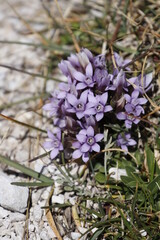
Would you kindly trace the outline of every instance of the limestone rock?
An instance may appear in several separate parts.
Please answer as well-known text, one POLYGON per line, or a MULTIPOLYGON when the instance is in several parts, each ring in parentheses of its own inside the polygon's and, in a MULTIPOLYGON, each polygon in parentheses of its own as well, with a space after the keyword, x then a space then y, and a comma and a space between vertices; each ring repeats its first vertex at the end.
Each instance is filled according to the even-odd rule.
POLYGON ((7 175, 1 172, 0 173, 0 205, 5 208, 12 211, 24 213, 27 207, 28 195, 28 188, 11 185, 11 182, 15 181, 13 180, 7 175))

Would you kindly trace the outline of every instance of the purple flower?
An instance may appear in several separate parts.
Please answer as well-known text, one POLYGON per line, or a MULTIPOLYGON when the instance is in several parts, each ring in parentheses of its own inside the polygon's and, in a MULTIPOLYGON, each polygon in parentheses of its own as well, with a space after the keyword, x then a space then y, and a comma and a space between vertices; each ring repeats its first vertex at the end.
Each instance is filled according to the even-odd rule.
POLYGON ((89 160, 89 152, 96 151, 94 152, 99 152, 100 150, 100 146, 96 143, 102 140, 104 136, 103 134, 97 134, 95 135, 93 127, 90 126, 86 129, 82 129, 76 136, 76 137, 78 141, 73 143, 73 147, 77 149, 73 152, 72 158, 73 157, 75 159, 82 157, 82 159, 85 163, 86 162, 89 160))
POLYGON ((93 107, 89 108, 85 111, 85 114, 90 115, 95 115, 96 120, 99 121, 104 117, 104 113, 107 112, 111 111, 112 109, 113 108, 109 105, 106 105, 108 98, 108 92, 105 92, 105 93, 101 95, 97 95, 95 96, 91 94, 88 95, 88 97, 89 103, 93 103, 93 107))
POLYGON ((74 77, 76 80, 80 82, 81 83, 77 83, 76 88, 78 90, 85 89, 86 87, 90 87, 89 88, 94 86, 95 83, 93 77, 93 68, 91 63, 89 63, 86 68, 85 70, 85 74, 84 74, 80 72, 76 72, 74 73, 74 77))
POLYGON ((67 100, 70 105, 67 106, 67 111, 71 113, 75 113, 78 119, 81 119, 85 114, 85 110, 93 106, 93 103, 87 103, 88 97, 88 90, 85 90, 80 96, 80 98, 76 98, 76 96, 72 94, 68 94, 67 96, 67 100))
POLYGON ((97 68, 96 70, 95 68, 94 77, 93 76, 94 80, 97 84, 97 86, 98 90, 103 91, 108 89, 110 82, 111 81, 113 76, 110 74, 108 74, 107 70, 103 69, 101 69, 97 68))
POLYGON ((119 134, 118 137, 117 142, 116 140, 117 145, 123 149, 124 150, 128 152, 128 146, 133 146, 137 144, 135 140, 131 139, 131 134, 127 133, 123 134, 119 134))
POLYGON ((138 117, 139 117, 141 113, 144 113, 144 110, 142 106, 141 105, 145 104, 147 101, 147 99, 143 98, 138 98, 139 94, 139 92, 138 90, 134 90, 131 95, 131 96, 127 94, 124 95, 125 99, 126 99, 126 103, 125 107, 126 113, 124 112, 120 112, 116 115, 119 120, 125 120, 125 122, 126 128, 130 128, 132 127, 132 123, 138 124, 140 120, 138 117))
POLYGON ((135 114, 133 115, 138 116, 142 113, 144 113, 144 110, 142 106, 139 106, 144 104, 148 101, 147 100, 146 98, 138 98, 139 94, 139 91, 138 90, 134 90, 131 95, 131 96, 127 94, 124 95, 125 99, 126 99, 126 103, 125 108, 126 112, 130 114, 135 114))
POLYGON ((132 127, 132 123, 137 124, 141 121, 140 120, 137 116, 135 116, 132 114, 128 114, 124 112, 120 112, 116 114, 116 117, 120 120, 125 120, 125 125, 127 129, 128 127, 128 129, 132 127))
MULTIPOLYGON (((124 60, 118 53, 114 52, 114 56, 117 67, 122 67, 129 63, 130 62, 132 61, 128 59, 124 60)), ((130 68, 128 67, 124 68, 129 71, 130 71, 130 68)))
POLYGON ((52 160, 53 159, 60 153, 58 152, 63 150, 63 146, 61 142, 61 131, 58 127, 56 130, 55 128, 53 132, 52 132, 48 130, 48 132, 47 130, 48 136, 50 140, 51 141, 48 141, 44 142, 43 147, 44 145, 44 148, 51 150, 50 156, 52 160))
POLYGON ((110 87, 108 88, 111 90, 116 90, 116 94, 121 95, 121 94, 124 88, 125 91, 128 91, 128 85, 129 85, 126 80, 125 73, 122 69, 119 72, 117 69, 114 71, 114 75, 113 73, 114 77, 112 79, 112 83, 110 87))
POLYGON ((74 79, 73 74, 78 71, 83 73, 84 69, 86 69, 87 65, 92 61, 93 57, 92 53, 87 49, 82 49, 79 53, 75 54, 71 54, 68 58, 67 60, 62 60, 58 65, 63 74, 67 77, 69 77, 69 79, 74 79))
POLYGON ((150 85, 151 82, 153 77, 152 74, 153 73, 150 73, 146 75, 142 78, 144 79, 141 79, 141 75, 140 75, 137 77, 130 78, 129 81, 130 82, 133 84, 134 84, 134 88, 140 92, 142 95, 145 92, 149 91, 152 86, 153 85, 150 85))
POLYGON ((94 56, 93 63, 95 68, 102 68, 102 69, 106 68, 106 65, 105 56, 106 55, 103 54, 99 55, 95 57, 94 56))
MULTIPOLYGON (((52 95, 54 96, 48 100, 50 100, 50 103, 45 104, 43 107, 43 109, 50 112, 50 116, 55 116, 59 114, 61 114, 62 110, 61 108, 64 102, 64 100, 62 99, 58 99, 57 96, 52 95)), ((58 94, 57 92, 56 94, 58 94)))
POLYGON ((92 63, 93 59, 93 54, 86 48, 82 48, 82 50, 80 51, 83 51, 87 56, 88 58, 92 63))

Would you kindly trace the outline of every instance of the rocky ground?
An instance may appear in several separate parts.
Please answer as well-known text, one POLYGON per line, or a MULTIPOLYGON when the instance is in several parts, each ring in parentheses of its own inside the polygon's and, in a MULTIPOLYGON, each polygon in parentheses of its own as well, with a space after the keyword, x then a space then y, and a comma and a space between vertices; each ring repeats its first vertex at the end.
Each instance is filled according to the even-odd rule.
MULTIPOLYGON (((45 240, 56 239, 54 233, 50 227, 48 221, 45 216, 45 210, 40 208, 45 206, 50 191, 50 187, 43 189, 29 191, 28 188, 19 187, 9 184, 14 181, 25 180, 13 168, 9 168, 5 165, 1 164, 0 179, 0 239, 6 240, 10 239, 14 240, 29 239, 36 240, 41 239, 45 240)), ((44 79, 21 73, 2 66, 0 68, 0 96, 1 114, 11 117, 19 121, 24 122, 37 127, 45 129, 46 124, 46 120, 42 120, 41 113, 41 109, 42 101, 40 97, 45 87, 48 92, 53 90, 55 85, 53 80, 48 80, 46 86, 44 79), (29 100, 9 107, 11 103, 32 98, 33 100, 29 100), (9 105, 3 109, 3 106, 9 105)), ((9 2, 1 1, 0 6, 0 40, 28 42, 39 43, 39 35, 32 32, 24 22, 21 17, 32 24, 32 28, 37 32, 43 32, 46 24, 49 20, 44 9, 43 1, 24 1, 14 0, 9 2)), ((39 172, 43 166, 50 162, 46 159, 40 159, 30 164, 27 160, 45 152, 39 143, 43 143, 42 134, 36 131, 29 130, 27 128, 0 118, 0 155, 7 156, 11 159, 15 160, 39 172)), ((13 66, 18 69, 27 69, 28 72, 34 72, 40 74, 46 75, 46 71, 47 53, 40 49, 25 45, 4 44, 0 43, 0 64, 9 66, 13 66)), ((43 174, 56 177, 56 168, 51 165, 47 168, 44 167, 43 174)), ((56 193, 52 200, 57 203, 64 203, 66 195, 56 195, 56 193)), ((54 34, 54 30, 52 29, 46 33, 50 35, 54 34)), ((51 4, 52 9, 56 12, 55 5, 51 4)), ((67 4, 66 12, 70 9, 70 4, 67 4)), ((74 202, 74 197, 71 197, 69 201, 74 202)), ((58 221, 62 222, 62 218, 58 221)))
MULTIPOLYGON (((35 161, 31 162, 28 161, 46 152, 42 146, 47 134, 12 121, 13 118, 20 122, 45 130, 49 128, 51 124, 47 114, 43 112, 42 107, 49 94, 56 88, 57 84, 52 78, 61 79, 63 78, 56 66, 61 59, 62 51, 53 49, 52 51, 46 50, 46 39, 58 43, 59 34, 59 30, 54 28, 53 23, 57 24, 62 24, 62 18, 58 16, 58 12, 56 4, 52 1, 35 0, 31 1, 12 0, 6 1, 0 0, 0 113, 0 155, 7 157, 24 165, 51 178, 55 181, 54 192, 51 187, 29 189, 26 187, 22 187, 11 185, 12 182, 29 181, 27 177, 15 169, 1 163, 0 164, 0 240, 19 240, 23 239, 40 240, 44 240, 57 239, 57 230, 58 228, 59 239, 70 240, 78 240, 83 233, 87 230, 87 223, 77 220, 79 214, 76 204, 78 200, 78 196, 101 196, 107 192, 102 189, 95 186, 88 175, 89 170, 84 165, 80 166, 75 163, 70 164, 70 173, 73 178, 65 178, 66 168, 58 169, 55 165, 51 163, 48 157, 39 158, 35 161), (45 206, 52 204, 55 206, 50 215, 46 213, 45 206), (64 210, 59 208, 58 204, 65 205, 64 210), (54 64, 50 66, 52 56, 54 64), (74 187, 74 192, 70 186, 72 183, 74 187), (53 225, 56 221, 57 228, 53 225), (17 42, 25 43, 19 45, 17 42), (6 116, 11 118, 6 119, 6 116)), ((71 21, 70 16, 71 11, 76 20, 79 13, 83 16, 83 20, 87 22, 93 15, 99 18, 103 9, 103 0, 96 5, 94 0, 87 1, 87 9, 80 3, 84 1, 74 0, 70 1, 59 1, 64 17, 68 17, 68 21, 71 21)), ((116 43, 120 46, 132 47, 133 52, 126 52, 132 55, 138 44, 133 36, 128 36, 116 43)), ((89 200, 86 200, 86 208, 98 209, 98 205, 89 200)), ((106 48, 107 42, 103 40, 102 47, 102 51, 106 48)), ((99 35, 96 33, 92 35, 99 41, 99 35)), ((112 30, 113 24, 111 23, 108 28, 112 30)), ((140 18, 143 18, 143 14, 139 12, 140 18)), ((73 50, 72 44, 70 48, 64 50, 73 50)), ((110 21, 107 15, 105 22, 110 21)), ((84 28, 90 30, 86 24, 84 28)), ((97 230, 93 227, 92 232, 97 230)), ((87 238, 85 235, 82 240, 87 238)), ((150 39, 145 40, 150 42, 150 39)))

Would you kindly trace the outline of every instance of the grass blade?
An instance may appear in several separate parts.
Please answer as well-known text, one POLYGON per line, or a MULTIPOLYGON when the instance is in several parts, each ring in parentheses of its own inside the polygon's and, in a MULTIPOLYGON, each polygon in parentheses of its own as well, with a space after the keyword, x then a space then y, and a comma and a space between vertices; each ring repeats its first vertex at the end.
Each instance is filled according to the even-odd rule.
POLYGON ((6 116, 2 114, 0 114, 0 118, 1 117, 8 120, 23 126, 29 128, 42 132, 47 133, 47 131, 34 126, 21 122, 10 117, 6 116))
POLYGON ((0 161, 5 164, 16 169, 25 174, 33 178, 46 183, 52 183, 53 185, 54 181, 50 178, 45 176, 44 175, 37 172, 33 170, 18 163, 9 159, 10 158, 5 157, 0 155, 0 161))
POLYGON ((67 49, 69 47, 67 46, 66 45, 66 49, 60 46, 52 43, 47 44, 49 45, 37 44, 29 42, 25 42, 13 41, 4 40, 0 40, 0 43, 5 44, 11 44, 24 45, 33 47, 46 49, 51 50, 55 50, 63 53, 70 54, 71 52, 72 51, 67 49))
POLYGON ((26 74, 31 75, 33 77, 37 77, 46 79, 50 78, 49 79, 59 82, 63 82, 63 81, 56 78, 50 77, 52 76, 47 76, 39 74, 26 71, 22 69, 19 69, 15 67, 4 64, 0 64, 0 67, 6 68, 16 71, 26 74))
POLYGON ((48 182, 12 182, 11 185, 21 186, 26 187, 46 187, 51 186, 54 184, 51 182, 46 183, 48 182))
POLYGON ((101 229, 101 228, 97 230, 92 236, 89 240, 95 240, 101 235, 104 230, 104 228, 101 229))
POLYGON ((48 93, 42 93, 42 94, 27 98, 26 98, 22 100, 16 101, 11 103, 7 103, 0 106, 0 110, 6 109, 11 107, 22 103, 26 103, 30 101, 35 100, 42 98, 49 97, 50 94, 48 93))

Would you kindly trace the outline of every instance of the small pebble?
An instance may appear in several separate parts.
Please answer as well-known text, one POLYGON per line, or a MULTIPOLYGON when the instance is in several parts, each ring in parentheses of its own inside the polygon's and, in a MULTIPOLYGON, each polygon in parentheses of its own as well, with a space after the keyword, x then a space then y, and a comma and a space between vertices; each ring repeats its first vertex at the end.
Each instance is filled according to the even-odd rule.
POLYGON ((46 231, 44 230, 42 230, 40 234, 40 239, 43 240, 48 240, 48 235, 46 231))
POLYGON ((109 170, 110 177, 116 180, 116 181, 120 181, 121 180, 121 176, 127 176, 127 173, 125 169, 111 168, 109 170))
POLYGON ((37 223, 38 222, 41 220, 42 216, 42 210, 40 206, 38 205, 37 205, 33 207, 33 213, 34 219, 37 223))
POLYGON ((73 240, 78 240, 81 236, 81 234, 76 232, 71 232, 71 236, 73 240))
POLYGON ((30 224, 29 227, 29 231, 32 232, 34 231, 35 227, 33 224, 30 224))
POLYGON ((64 195, 61 194, 57 196, 53 195, 52 198, 52 203, 64 204, 64 195))
POLYGON ((140 233, 142 237, 143 237, 147 236, 147 232, 144 230, 140 230, 140 233))

